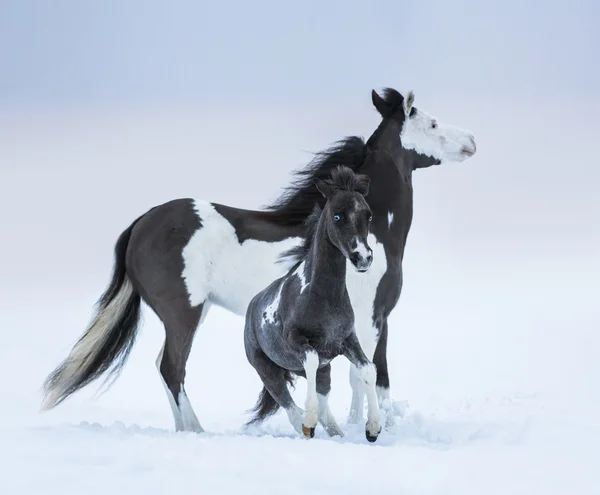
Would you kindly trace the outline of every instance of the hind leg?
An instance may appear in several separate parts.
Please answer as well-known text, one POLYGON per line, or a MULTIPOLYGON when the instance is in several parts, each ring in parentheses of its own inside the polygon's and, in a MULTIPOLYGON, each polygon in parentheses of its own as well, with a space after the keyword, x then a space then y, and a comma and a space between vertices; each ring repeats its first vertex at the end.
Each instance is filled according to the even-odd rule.
POLYGON ((165 342, 160 352, 156 363, 168 397, 173 413, 176 431, 187 431, 199 433, 204 431, 192 407, 184 388, 184 384, 186 372, 186 365, 191 349, 195 332, 198 326, 204 319, 210 304, 207 300, 205 303, 193 308, 179 308, 177 313, 164 319, 166 334, 165 342))
POLYGON ((319 421, 326 431, 329 436, 344 436, 343 432, 336 422, 334 417, 329 408, 328 401, 328 397, 331 387, 331 365, 328 364, 317 371, 316 382, 316 387, 319 409, 319 421))
POLYGON ((250 363, 256 370, 266 389, 277 404, 285 410, 291 424, 298 433, 303 433, 303 410, 296 405, 288 389, 286 378, 286 370, 280 367, 272 361, 260 350, 256 350, 248 355, 250 363))

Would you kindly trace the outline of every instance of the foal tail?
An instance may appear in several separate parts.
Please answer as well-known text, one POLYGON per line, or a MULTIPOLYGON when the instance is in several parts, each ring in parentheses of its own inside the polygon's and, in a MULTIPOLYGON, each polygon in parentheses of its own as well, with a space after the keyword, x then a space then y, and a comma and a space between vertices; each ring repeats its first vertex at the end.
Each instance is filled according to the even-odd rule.
POLYGON ((87 329, 65 359, 44 381, 42 410, 48 410, 56 406, 77 391, 108 371, 107 381, 112 375, 116 378, 124 364, 134 344, 140 318, 141 297, 134 288, 126 272, 126 254, 133 229, 140 217, 118 237, 115 247, 115 259, 112 279, 108 287, 98 302, 96 313, 87 329))
MULTIPOLYGON (((280 406, 264 386, 261 392, 260 392, 258 400, 254 408, 250 410, 254 415, 252 419, 245 424, 249 425, 261 422, 278 411, 280 406)), ((294 384, 294 379, 292 375, 289 371, 285 370, 284 373, 284 378, 292 387, 294 384)))

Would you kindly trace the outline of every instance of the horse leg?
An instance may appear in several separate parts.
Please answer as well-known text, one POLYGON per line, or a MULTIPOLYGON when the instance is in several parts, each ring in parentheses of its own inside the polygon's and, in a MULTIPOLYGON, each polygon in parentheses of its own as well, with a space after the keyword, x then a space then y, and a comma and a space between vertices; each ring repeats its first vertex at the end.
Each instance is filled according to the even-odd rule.
POLYGON ((349 375, 352 392, 352 398, 349 416, 348 417, 348 423, 353 424, 358 424, 364 420, 364 405, 365 395, 360 376, 360 373, 356 366, 352 364, 350 366, 350 371, 349 375))
POLYGON ((366 429, 366 437, 369 442, 375 442, 381 430, 379 406, 378 406, 376 390, 376 370, 375 366, 366 356, 362 349, 355 333, 353 333, 346 339, 344 354, 357 369, 358 375, 366 393, 368 407, 366 429))
POLYGON ((166 317, 161 315, 165 325, 166 335, 165 342, 158 356, 156 363, 162 380, 165 387, 174 418, 176 431, 189 431, 199 433, 204 431, 198 420, 185 391, 184 384, 186 372, 186 365, 191 349, 196 329, 206 316, 210 303, 206 302, 195 307, 177 307, 166 317))
POLYGON ((344 436, 343 432, 336 422, 334 417, 329 408, 328 401, 328 396, 331 389, 331 365, 327 364, 318 370, 316 376, 316 389, 319 406, 319 421, 326 431, 329 436, 344 436))
POLYGON ((291 380, 290 372, 279 366, 268 358, 264 352, 259 348, 247 353, 250 364, 254 367, 262 381, 265 389, 259 400, 255 417, 251 422, 261 421, 277 410, 277 406, 270 402, 275 401, 277 405, 285 410, 292 425, 298 433, 303 433, 303 428, 302 421, 303 411, 294 402, 287 385, 291 380))
MULTIPOLYGON (((348 417, 348 423, 353 424, 361 423, 364 419, 364 410, 365 396, 364 381, 362 378, 360 370, 351 362, 349 375, 352 392, 352 398, 349 416, 348 417)), ((372 359, 375 350, 376 342, 371 338, 363 338, 360 342, 360 345, 368 359, 372 359)), ((357 326, 361 324, 358 320, 356 323, 357 329, 356 333, 357 337, 363 333, 365 335, 376 334, 375 329, 370 332, 360 332, 361 327, 357 326)), ((372 318, 369 314, 369 320, 372 318)))
POLYGON ((386 430, 393 428, 395 424, 394 412, 389 390, 390 389, 387 359, 387 343, 388 329, 387 318, 382 325, 379 339, 375 351, 373 361, 377 370, 376 389, 380 408, 385 412, 385 426, 386 430))

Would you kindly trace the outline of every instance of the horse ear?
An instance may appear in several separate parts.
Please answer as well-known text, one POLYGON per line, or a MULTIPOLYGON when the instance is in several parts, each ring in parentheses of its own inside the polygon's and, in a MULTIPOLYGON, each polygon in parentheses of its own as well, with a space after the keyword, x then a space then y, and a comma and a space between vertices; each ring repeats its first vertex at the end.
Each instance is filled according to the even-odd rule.
POLYGON ((368 194, 371 180, 369 176, 360 174, 362 175, 357 175, 357 182, 355 187, 355 191, 359 193, 363 196, 366 197, 368 194))
POLYGON ((324 181, 325 180, 319 179, 318 178, 314 180, 315 185, 317 188, 326 199, 330 196, 331 196, 332 190, 331 186, 324 181))
POLYGON ((413 91, 411 90, 404 99, 403 104, 404 113, 406 117, 410 116, 410 113, 412 109, 414 102, 414 100, 415 96, 413 91))
POLYGON ((389 113, 389 106, 385 100, 374 90, 372 90, 372 100, 373 104, 382 117, 386 117, 389 113))

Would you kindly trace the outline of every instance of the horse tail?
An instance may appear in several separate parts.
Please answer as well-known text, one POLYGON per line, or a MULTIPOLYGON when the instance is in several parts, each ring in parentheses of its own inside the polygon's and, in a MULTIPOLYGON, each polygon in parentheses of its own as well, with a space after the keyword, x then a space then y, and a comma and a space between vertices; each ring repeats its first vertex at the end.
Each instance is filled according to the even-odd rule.
MULTIPOLYGON (((261 392, 260 392, 258 400, 254 408, 249 411, 255 414, 252 419, 245 424, 249 425, 261 422, 278 411, 280 406, 264 386, 261 392)), ((289 371, 285 370, 284 373, 284 378, 290 385, 294 386, 294 379, 289 371)))
POLYGON ((87 329, 64 360, 44 381, 42 410, 48 410, 58 405, 72 394, 79 390, 108 371, 107 381, 111 376, 116 378, 125 363, 134 344, 140 319, 141 296, 135 289, 126 273, 126 255, 133 228, 142 217, 142 215, 131 224, 119 237, 115 246, 115 257, 112 280, 96 305, 96 312, 87 329))

